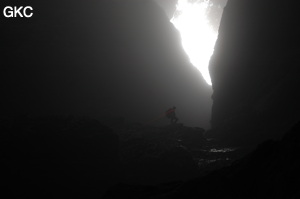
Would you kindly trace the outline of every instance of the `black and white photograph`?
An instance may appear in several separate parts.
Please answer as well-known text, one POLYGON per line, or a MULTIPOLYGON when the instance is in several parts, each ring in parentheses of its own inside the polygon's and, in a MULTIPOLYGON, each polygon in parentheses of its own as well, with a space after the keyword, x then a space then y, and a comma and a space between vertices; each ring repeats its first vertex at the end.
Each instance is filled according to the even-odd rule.
POLYGON ((13 199, 189 199, 300 199, 300 30, 299 26, 300 12, 296 2, 277 0, 0 0, 0 143, 0 198, 13 199))

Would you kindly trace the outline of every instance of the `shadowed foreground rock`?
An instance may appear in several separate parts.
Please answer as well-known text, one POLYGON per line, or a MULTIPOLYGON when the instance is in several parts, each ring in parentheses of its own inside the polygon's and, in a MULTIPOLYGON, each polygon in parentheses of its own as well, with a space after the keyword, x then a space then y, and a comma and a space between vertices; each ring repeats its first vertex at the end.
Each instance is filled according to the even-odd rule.
POLYGON ((299 156, 300 150, 300 121, 287 133, 282 140, 278 142, 272 141, 268 141, 258 146, 258 147, 255 151, 232 166, 224 169, 216 171, 206 177, 189 182, 184 185, 168 198, 196 198, 202 196, 213 198, 283 198, 281 199, 295 198, 299 195, 300 173, 300 160, 299 156))
POLYGON ((281 141, 274 141, 270 140, 259 145, 256 150, 240 160, 235 162, 232 166, 217 170, 204 177, 196 178, 185 183, 176 182, 157 186, 138 186, 120 185, 113 190, 107 193, 105 198, 122 198, 123 195, 130 198, 137 198, 141 199, 145 198, 176 199, 189 198, 187 199, 206 198, 210 198, 217 199, 221 198, 240 199, 255 199, 270 198, 295 199, 299 197, 300 171, 300 160, 299 156, 300 150, 300 121, 287 133, 281 141))
POLYGON ((120 140, 120 156, 122 173, 121 174, 122 178, 121 182, 129 184, 146 185, 154 185, 162 183, 169 183, 169 182, 185 180, 193 178, 198 172, 197 163, 194 159, 188 147, 193 146, 192 144, 188 145, 189 143, 182 142, 189 139, 193 136, 184 135, 188 132, 196 134, 200 137, 198 145, 199 149, 205 143, 205 139, 202 133, 192 128, 178 124, 164 127, 138 126, 134 127, 134 126, 122 127, 115 131, 119 134, 120 140), (179 140, 183 135, 186 136, 184 140, 179 140))
POLYGON ((47 118, 35 118, 21 117, 17 119, 5 120, 1 120, 1 165, 5 167, 2 170, 1 180, 4 190, 1 194, 8 196, 8 198, 99 198, 102 194, 111 184, 115 183, 117 177, 118 155, 118 137, 113 133, 111 129, 102 125, 98 122, 91 119, 49 117, 47 118))

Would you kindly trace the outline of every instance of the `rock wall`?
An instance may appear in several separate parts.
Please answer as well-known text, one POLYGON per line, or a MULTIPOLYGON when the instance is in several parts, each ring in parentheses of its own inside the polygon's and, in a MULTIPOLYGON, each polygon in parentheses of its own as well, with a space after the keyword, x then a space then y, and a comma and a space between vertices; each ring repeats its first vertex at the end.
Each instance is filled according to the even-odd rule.
POLYGON ((288 4, 278 0, 267 0, 263 1, 255 0, 247 0, 243 1, 235 0, 229 0, 224 12, 219 31, 219 36, 215 47, 215 51, 210 63, 210 69, 213 85, 212 132, 213 135, 231 143, 257 143, 262 140, 270 138, 280 138, 284 132, 300 118, 299 90, 299 78, 300 74, 299 65, 299 30, 296 25, 299 18, 298 8, 292 3, 288 4))
MULTIPOLYGON (((7 19, 1 16, 1 58, 4 67, 1 76, 1 91, 3 95, 1 110, 3 114, 16 113, 60 113, 87 115, 98 118, 123 117, 127 120, 136 122, 147 122, 155 119, 173 105, 177 106, 177 114, 181 122, 187 125, 208 127, 211 108, 211 87, 206 84, 198 70, 190 64, 188 59, 182 48, 179 34, 161 8, 153 1, 128 0, 74 1, 59 1, 43 2, 32 0, 25 2, 34 8, 34 14, 32 18, 13 18, 7 19)), ((1 1, 1 9, 8 5, 23 5, 24 1, 1 1)), ((160 119, 163 123, 169 123, 168 119, 160 119)))

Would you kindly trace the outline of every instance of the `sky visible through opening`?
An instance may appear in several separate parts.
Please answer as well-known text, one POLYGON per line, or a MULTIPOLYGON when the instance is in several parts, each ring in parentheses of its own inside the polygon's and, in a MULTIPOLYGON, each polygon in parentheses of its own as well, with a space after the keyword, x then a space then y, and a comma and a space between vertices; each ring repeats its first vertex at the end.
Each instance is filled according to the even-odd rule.
POLYGON ((189 57, 190 61, 195 67, 199 69, 202 74, 203 78, 206 80, 207 84, 212 85, 208 67, 210 58, 213 53, 215 44, 218 34, 216 30, 210 22, 208 18, 208 13, 213 5, 210 0, 178 0, 176 7, 176 11, 171 19, 171 21, 181 34, 182 44, 185 51, 189 57))

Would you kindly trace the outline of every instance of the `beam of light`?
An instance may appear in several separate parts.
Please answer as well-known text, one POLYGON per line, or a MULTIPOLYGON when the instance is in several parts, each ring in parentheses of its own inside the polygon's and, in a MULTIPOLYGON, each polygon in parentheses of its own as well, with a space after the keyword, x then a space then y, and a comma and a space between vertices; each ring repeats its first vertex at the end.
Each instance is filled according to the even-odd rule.
POLYGON ((207 18, 207 14, 208 10, 212 4, 210 4, 209 0, 178 0, 177 8, 171 21, 174 25, 179 31, 181 35, 182 43, 184 49, 189 57, 190 61, 195 67, 199 69, 203 77, 209 85, 212 85, 208 67, 211 55, 213 54, 214 48, 218 33, 214 31, 207 18))

